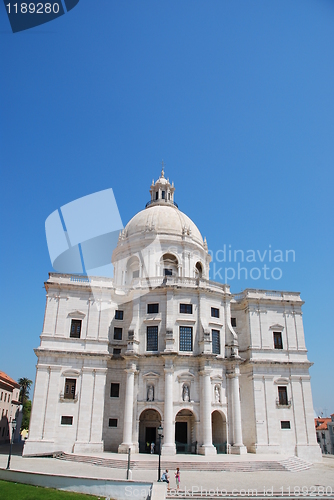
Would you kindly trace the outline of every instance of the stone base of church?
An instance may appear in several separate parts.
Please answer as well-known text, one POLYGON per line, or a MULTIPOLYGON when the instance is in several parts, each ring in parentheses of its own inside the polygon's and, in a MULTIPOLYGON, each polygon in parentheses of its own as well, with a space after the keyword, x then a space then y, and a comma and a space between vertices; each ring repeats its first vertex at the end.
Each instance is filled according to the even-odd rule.
POLYGON ((41 455, 49 453, 53 453, 55 451, 55 445, 54 441, 38 440, 29 440, 29 439, 25 441, 23 449, 22 456, 32 456, 41 455))
POLYGON ((247 447, 249 453, 262 454, 280 454, 282 453, 279 444, 270 444, 272 445, 264 444, 254 444, 252 445, 247 447))
POLYGON ((198 450, 198 454, 203 455, 216 455, 217 453, 217 449, 212 445, 202 445, 204 446, 200 446, 198 450))
POLYGON ((230 452, 231 454, 242 455, 247 454, 247 450, 246 446, 242 445, 234 445, 230 447, 230 452))
POLYGON ((167 456, 171 456, 176 454, 176 448, 175 444, 163 444, 161 450, 161 455, 167 456))
POLYGON ((102 441, 100 442, 92 442, 88 443, 82 442, 76 442, 73 447, 73 453, 84 453, 86 454, 99 453, 104 451, 104 446, 102 441))
POLYGON ((131 453, 139 453, 139 449, 138 444, 133 444, 135 443, 130 444, 127 444, 123 443, 118 446, 118 453, 123 454, 128 454, 129 449, 130 447, 131 453))
POLYGON ((322 453, 319 445, 317 444, 313 444, 315 445, 297 445, 296 448, 295 452, 296 456, 302 459, 312 462, 312 463, 317 462, 321 462, 322 460, 322 453))

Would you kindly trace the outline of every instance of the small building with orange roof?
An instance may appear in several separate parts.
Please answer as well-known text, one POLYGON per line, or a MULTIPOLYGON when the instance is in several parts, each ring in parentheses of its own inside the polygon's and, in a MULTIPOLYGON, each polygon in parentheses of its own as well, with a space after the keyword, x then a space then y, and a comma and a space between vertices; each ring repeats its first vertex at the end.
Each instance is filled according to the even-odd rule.
POLYGON ((22 418, 22 407, 19 401, 20 385, 14 380, 1 370, 0 373, 0 444, 9 442, 12 436, 12 427, 11 422, 16 418, 17 425, 14 438, 14 442, 20 440, 20 429, 22 418))
POLYGON ((321 448, 323 454, 333 454, 333 441, 331 441, 331 436, 333 436, 333 427, 329 425, 332 423, 334 426, 334 414, 330 417, 319 417, 315 418, 315 425, 317 440, 321 448))

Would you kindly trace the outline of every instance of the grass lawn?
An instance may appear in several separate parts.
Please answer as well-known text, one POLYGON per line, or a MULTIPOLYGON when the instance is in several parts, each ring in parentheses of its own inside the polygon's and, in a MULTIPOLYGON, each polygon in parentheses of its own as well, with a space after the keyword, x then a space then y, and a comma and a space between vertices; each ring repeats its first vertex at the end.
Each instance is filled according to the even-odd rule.
MULTIPOLYGON (((18 483, 4 481, 0 480, 0 500, 87 500, 92 499, 96 500, 100 497, 69 492, 61 491, 49 488, 39 487, 18 483)), ((104 500, 104 496, 99 498, 103 499, 104 500)))

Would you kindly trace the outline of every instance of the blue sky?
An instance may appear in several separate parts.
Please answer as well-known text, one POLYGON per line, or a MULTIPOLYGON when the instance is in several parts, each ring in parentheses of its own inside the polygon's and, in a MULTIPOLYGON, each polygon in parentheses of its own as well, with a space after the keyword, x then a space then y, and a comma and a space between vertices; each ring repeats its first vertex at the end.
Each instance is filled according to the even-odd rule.
MULTIPOLYGON (((315 411, 334 412, 334 387, 329 382, 332 377, 333 341, 332 307, 333 255, 334 57, 334 3, 328 0, 217 1, 175 0, 147 1, 81 0, 71 12, 48 24, 12 35, 3 3, 0 5, 1 77, 1 139, 2 271, 1 304, 2 348, 0 354, 0 368, 16 379, 23 376, 34 379, 36 359, 32 349, 38 346, 43 323, 45 300, 44 282, 52 269, 46 244, 44 224, 49 214, 64 204, 82 196, 112 187, 124 224, 148 202, 150 182, 160 174, 162 157, 166 164, 166 174, 176 185, 175 199, 180 208, 195 221, 214 254, 225 246, 243 250, 295 250, 295 261, 280 263, 282 279, 234 279, 229 282, 234 293, 247 287, 299 291, 305 301, 303 318, 309 359, 315 363, 311 370, 315 411)), ((227 264, 215 262, 223 277, 227 264)), ((247 268, 262 267, 258 261, 247 268)))

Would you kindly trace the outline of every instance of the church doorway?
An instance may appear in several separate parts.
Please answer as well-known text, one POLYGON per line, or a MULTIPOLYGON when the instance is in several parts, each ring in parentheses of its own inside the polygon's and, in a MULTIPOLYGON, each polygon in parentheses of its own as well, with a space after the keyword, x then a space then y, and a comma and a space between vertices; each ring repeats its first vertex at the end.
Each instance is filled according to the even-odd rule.
POLYGON ((159 447, 157 430, 161 422, 161 415, 157 410, 153 409, 147 409, 142 412, 140 416, 139 425, 139 453, 159 453, 158 445, 159 447))
POLYGON ((195 433, 195 418, 193 413, 189 410, 182 410, 177 413, 175 420, 175 443, 177 453, 197 454, 197 443, 195 433))
POLYGON ((212 443, 216 448, 218 454, 223 454, 227 453, 227 446, 226 423, 226 419, 224 414, 216 410, 212 414, 211 419, 212 417, 212 443))

